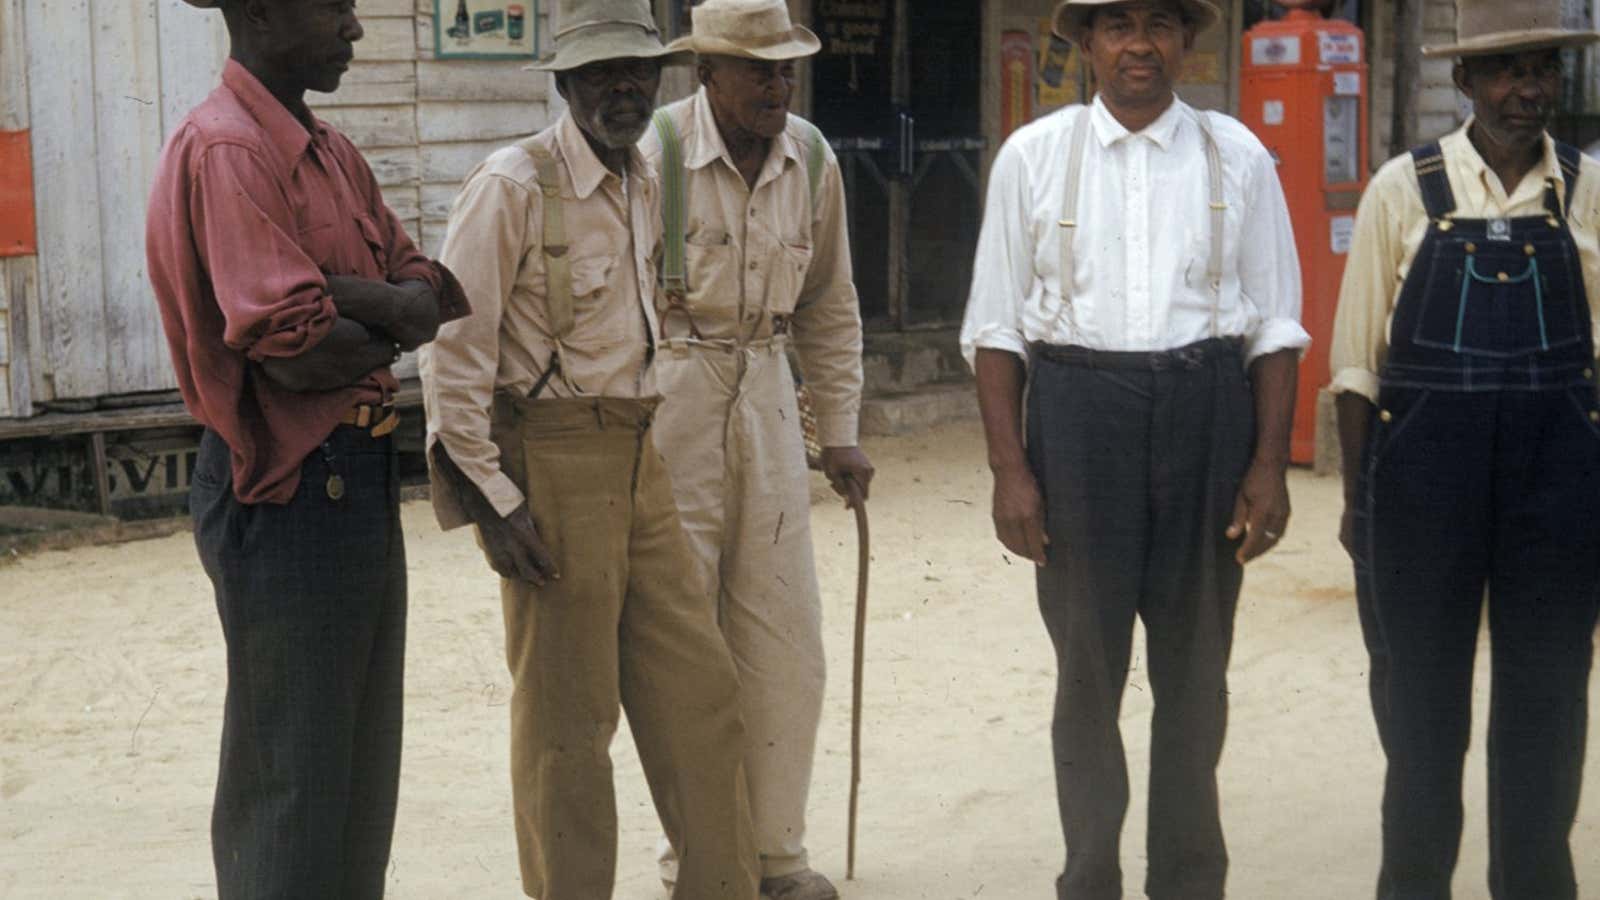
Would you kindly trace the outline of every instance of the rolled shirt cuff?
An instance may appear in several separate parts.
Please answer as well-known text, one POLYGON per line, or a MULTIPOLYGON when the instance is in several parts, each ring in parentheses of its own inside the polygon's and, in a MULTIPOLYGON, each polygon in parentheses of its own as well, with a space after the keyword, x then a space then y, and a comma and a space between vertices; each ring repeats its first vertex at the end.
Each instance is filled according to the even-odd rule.
POLYGON ((961 352, 969 367, 975 371, 975 358, 978 349, 989 349, 1013 353, 1026 361, 1027 357, 1027 345, 1021 333, 1014 329, 991 325, 979 329, 969 338, 964 336, 961 341, 961 352))
POLYGON ((1365 369, 1354 367, 1340 369, 1335 375, 1329 387, 1330 391, 1336 395, 1348 392, 1357 393, 1376 405, 1379 396, 1380 380, 1376 374, 1365 369))
POLYGON ((1275 318, 1264 321, 1246 341, 1246 360, 1247 364, 1258 358, 1281 351, 1292 349, 1302 356, 1311 343, 1311 338, 1300 322, 1292 318, 1275 318))

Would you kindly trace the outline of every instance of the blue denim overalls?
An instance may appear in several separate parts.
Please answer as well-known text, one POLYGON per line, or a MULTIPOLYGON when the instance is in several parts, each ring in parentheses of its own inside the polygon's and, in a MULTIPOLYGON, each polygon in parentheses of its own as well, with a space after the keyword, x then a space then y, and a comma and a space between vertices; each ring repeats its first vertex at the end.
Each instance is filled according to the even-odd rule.
POLYGON ((1597 409, 1590 313, 1579 259, 1565 213, 1580 168, 1578 151, 1557 145, 1567 190, 1547 181, 1544 215, 1503 219, 1452 218, 1456 206, 1438 143, 1412 153, 1430 223, 1398 299, 1364 466, 1364 508, 1357 516, 1357 579, 1363 629, 1372 659, 1372 702, 1388 765, 1383 804, 1383 862, 1378 889, 1379 900, 1448 899, 1462 828, 1461 777, 1470 728, 1472 669, 1486 590, 1492 643, 1492 689, 1489 741, 1490 888, 1496 900, 1571 900, 1576 894, 1568 837, 1576 811, 1586 732, 1586 697, 1600 580, 1600 413, 1597 409))

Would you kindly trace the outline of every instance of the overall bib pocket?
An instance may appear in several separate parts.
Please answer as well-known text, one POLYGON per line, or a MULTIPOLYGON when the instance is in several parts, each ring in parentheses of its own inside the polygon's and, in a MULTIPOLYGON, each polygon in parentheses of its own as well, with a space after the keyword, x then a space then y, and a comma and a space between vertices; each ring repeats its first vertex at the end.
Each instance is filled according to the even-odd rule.
POLYGON ((1431 261, 1413 340, 1421 346, 1478 356, 1498 358, 1518 357, 1570 346, 1582 340, 1575 300, 1564 286, 1572 284, 1576 276, 1568 248, 1557 241, 1463 240, 1441 240, 1431 261))

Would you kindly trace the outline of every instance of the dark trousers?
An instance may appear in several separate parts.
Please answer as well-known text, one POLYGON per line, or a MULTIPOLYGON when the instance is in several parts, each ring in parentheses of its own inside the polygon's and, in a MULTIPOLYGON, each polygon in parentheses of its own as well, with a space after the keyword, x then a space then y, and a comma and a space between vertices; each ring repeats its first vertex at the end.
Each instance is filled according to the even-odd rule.
POLYGON ((1028 400, 1028 453, 1046 500, 1049 564, 1037 572, 1039 604, 1058 657, 1058 682, 1052 733, 1059 804, 1067 851, 1065 870, 1056 883, 1059 900, 1121 900, 1119 840, 1130 792, 1118 720, 1129 665, 1135 617, 1145 624, 1153 705, 1146 894, 1158 900, 1206 900, 1223 897, 1227 857, 1220 820, 1215 772, 1223 744, 1227 711, 1226 670, 1242 573, 1225 532, 1254 441, 1254 403, 1237 350, 1230 347, 1177 364, 1133 369, 1101 365, 1104 355, 1076 364, 1036 357, 1028 400))
POLYGON ((1372 657, 1371 686, 1375 717, 1388 762, 1383 804, 1383 859, 1377 895, 1381 900, 1447 900, 1462 829, 1461 779, 1470 730, 1472 674, 1482 611, 1487 597, 1492 673, 1488 746, 1490 889, 1495 900, 1569 900, 1577 896, 1569 840, 1578 802, 1587 725, 1587 692, 1600 587, 1600 431, 1593 388, 1472 393, 1386 388, 1367 452, 1364 515, 1358 519, 1357 587, 1365 639, 1372 657))
POLYGON ((300 488, 288 505, 239 503, 232 492, 228 447, 210 430, 202 439, 190 500, 200 558, 212 582, 227 648, 228 677, 220 763, 212 823, 213 852, 220 898, 353 899, 383 896, 398 786, 406 609, 406 576, 398 504, 397 471, 390 438, 374 439, 361 430, 341 426, 303 464, 300 488), (343 481, 343 497, 330 499, 327 482, 336 473, 343 481))

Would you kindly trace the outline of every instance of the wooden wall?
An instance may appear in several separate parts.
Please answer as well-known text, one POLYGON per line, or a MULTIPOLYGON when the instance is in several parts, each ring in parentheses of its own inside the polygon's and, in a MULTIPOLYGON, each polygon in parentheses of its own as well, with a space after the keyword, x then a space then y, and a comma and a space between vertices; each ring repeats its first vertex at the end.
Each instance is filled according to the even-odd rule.
MULTIPOLYGON (((194 9, 182 0, 0 0, 0 129, 32 128, 40 255, 0 262, 0 417, 29 415, 38 405, 170 389, 176 384, 144 266, 143 229, 146 197, 162 140, 215 85, 228 47, 221 14, 194 9)), ((549 123, 561 107, 546 74, 520 71, 527 61, 435 60, 432 0, 363 0, 359 8, 366 33, 339 93, 308 97, 318 114, 348 134, 367 155, 389 202, 430 254, 440 248, 449 207, 464 175, 491 151, 549 123)), ((548 22, 541 16, 541 42, 548 43, 548 22)), ((415 373, 408 360, 400 374, 415 373)))

